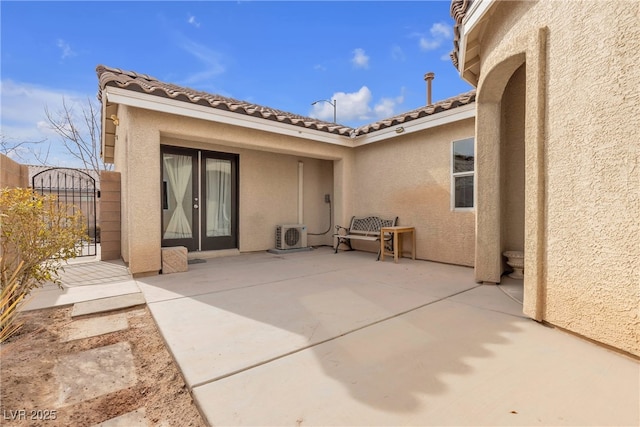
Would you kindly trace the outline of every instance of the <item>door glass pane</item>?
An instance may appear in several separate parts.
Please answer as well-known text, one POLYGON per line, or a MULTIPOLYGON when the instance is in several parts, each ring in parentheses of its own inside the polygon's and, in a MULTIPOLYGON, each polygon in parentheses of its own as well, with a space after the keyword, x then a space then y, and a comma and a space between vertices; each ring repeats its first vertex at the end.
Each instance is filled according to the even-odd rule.
POLYGON ((193 183, 192 156, 166 153, 163 153, 163 192, 166 187, 166 194, 163 194, 164 199, 163 204, 163 239, 172 239, 193 238, 193 226, 192 221, 193 217, 192 194, 193 183))
POLYGON ((231 161, 218 159, 206 158, 206 237, 230 236, 232 227, 231 184, 231 161))

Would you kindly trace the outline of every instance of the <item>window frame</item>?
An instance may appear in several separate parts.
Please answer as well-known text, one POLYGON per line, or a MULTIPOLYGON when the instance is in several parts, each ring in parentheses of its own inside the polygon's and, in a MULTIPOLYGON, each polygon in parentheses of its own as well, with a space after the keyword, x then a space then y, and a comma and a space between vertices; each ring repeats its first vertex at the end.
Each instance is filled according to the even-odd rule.
POLYGON ((477 198, 476 165, 476 140, 474 136, 453 140, 450 145, 450 207, 451 211, 460 212, 464 212, 475 211, 477 203, 477 198), (457 142, 461 142, 471 140, 473 141, 473 154, 474 158, 472 171, 455 172, 455 160, 454 155, 455 151, 454 147, 457 142), (468 207, 456 207, 456 187, 455 189, 456 178, 466 177, 467 176, 473 176, 473 195, 472 206, 468 207))

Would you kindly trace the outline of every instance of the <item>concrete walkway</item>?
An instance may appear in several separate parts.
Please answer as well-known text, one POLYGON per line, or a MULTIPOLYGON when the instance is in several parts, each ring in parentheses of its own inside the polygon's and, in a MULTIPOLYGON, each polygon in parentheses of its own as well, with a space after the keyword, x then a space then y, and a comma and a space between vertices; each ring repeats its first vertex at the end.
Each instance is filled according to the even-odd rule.
POLYGON ((211 425, 629 425, 640 426, 640 366, 638 362, 584 340, 534 322, 521 314, 522 291, 518 282, 510 281, 504 286, 485 286, 474 283, 472 269, 420 261, 376 262, 374 253, 353 252, 334 254, 326 247, 314 251, 283 255, 260 253, 215 259, 189 266, 189 272, 141 279, 137 283, 200 408, 211 425))
POLYGON ((139 299, 140 290, 128 271, 127 267, 122 262, 113 262, 97 261, 92 257, 88 259, 82 258, 75 259, 65 266, 61 275, 62 289, 56 285, 48 283, 33 292, 28 302, 24 307, 25 311, 94 301, 129 295, 139 299))
MULTIPOLYGON (((146 303, 142 294, 123 263, 99 261, 94 257, 72 259, 60 273, 62 288, 49 283, 42 288, 34 290, 27 303, 22 309, 26 311, 44 308, 73 305, 71 313, 72 321, 59 331, 61 341, 66 342, 84 339, 129 329, 129 315, 137 315, 123 312, 110 313, 121 309, 144 305, 146 303), (100 316, 86 317, 98 313, 105 313, 100 316)), ((60 411, 70 404, 76 404, 126 389, 134 387, 138 381, 131 345, 128 341, 121 341, 116 343, 80 351, 58 354, 52 371, 54 383, 58 385, 59 393, 51 409, 60 411)), ((145 417, 145 407, 108 420, 99 425, 116 426, 151 425, 145 417)))

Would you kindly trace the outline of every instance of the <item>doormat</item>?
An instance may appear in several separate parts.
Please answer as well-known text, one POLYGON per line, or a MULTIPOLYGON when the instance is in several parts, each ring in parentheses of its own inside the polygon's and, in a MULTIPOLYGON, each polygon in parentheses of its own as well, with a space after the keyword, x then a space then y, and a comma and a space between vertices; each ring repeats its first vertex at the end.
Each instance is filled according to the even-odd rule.
POLYGON ((206 260, 202 259, 189 259, 188 262, 188 264, 193 264, 206 263, 206 260))

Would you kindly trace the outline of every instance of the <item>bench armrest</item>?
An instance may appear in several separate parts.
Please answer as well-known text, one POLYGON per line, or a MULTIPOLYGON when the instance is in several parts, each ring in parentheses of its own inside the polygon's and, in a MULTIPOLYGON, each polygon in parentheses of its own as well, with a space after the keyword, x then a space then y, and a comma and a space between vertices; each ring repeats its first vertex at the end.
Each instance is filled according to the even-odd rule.
POLYGON ((340 230, 344 230, 345 232, 345 234, 349 234, 349 228, 338 225, 335 226, 336 232, 336 234, 341 234, 340 231, 340 230))

